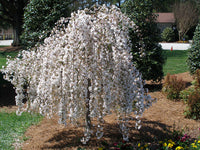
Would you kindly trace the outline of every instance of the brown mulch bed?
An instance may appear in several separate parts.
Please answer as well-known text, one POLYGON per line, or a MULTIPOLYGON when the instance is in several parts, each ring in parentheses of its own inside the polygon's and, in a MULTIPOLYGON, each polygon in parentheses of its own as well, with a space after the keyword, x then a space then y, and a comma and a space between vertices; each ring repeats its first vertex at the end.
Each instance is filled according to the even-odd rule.
MULTIPOLYGON (((48 149, 77 149, 77 147, 94 148, 99 146, 104 141, 110 144, 121 141, 121 135, 118 129, 117 121, 116 120, 116 116, 114 114, 105 117, 104 134, 103 138, 101 140, 97 140, 95 136, 91 138, 87 145, 83 146, 80 141, 83 134, 83 128, 79 127, 69 126, 65 127, 57 123, 58 119, 56 116, 51 119, 43 119, 39 125, 31 126, 24 135, 30 138, 23 143, 22 149, 25 150, 29 149, 33 150, 48 149)), ((142 127, 139 131, 134 128, 134 120, 132 123, 130 134, 130 142, 136 142, 141 141, 150 142, 156 139, 161 140, 165 138, 169 138, 168 132, 174 129, 179 130, 184 129, 187 134, 196 139, 200 134, 199 127, 200 129, 200 121, 191 120, 184 117, 183 113, 186 106, 183 102, 179 101, 173 101, 166 99, 165 95, 159 91, 150 92, 150 96, 157 98, 157 103, 154 103, 152 107, 145 111, 142 121, 142 127)), ((184 81, 188 82, 188 83, 192 81, 192 77, 187 72, 176 75, 179 77, 182 77, 184 81)))

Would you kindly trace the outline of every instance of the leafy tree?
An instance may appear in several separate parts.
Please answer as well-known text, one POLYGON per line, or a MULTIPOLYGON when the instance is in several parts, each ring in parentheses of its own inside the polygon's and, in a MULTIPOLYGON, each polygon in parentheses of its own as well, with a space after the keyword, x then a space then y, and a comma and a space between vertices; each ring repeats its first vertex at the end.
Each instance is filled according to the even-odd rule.
POLYGON ((120 9, 113 5, 109 10, 104 4, 102 7, 94 8, 92 12, 87 9, 73 13, 67 27, 64 25, 68 18, 63 18, 57 22, 57 24, 53 30, 54 34, 44 40, 44 44, 31 51, 23 51, 21 59, 17 58, 13 60, 9 60, 7 67, 2 71, 6 74, 5 78, 15 85, 17 94, 16 99, 16 103, 19 107, 18 112, 20 114, 25 110, 34 111, 38 111, 42 114, 50 117, 57 112, 60 118, 59 122, 67 125, 68 121, 73 124, 81 123, 85 123, 85 132, 82 141, 85 144, 91 138, 92 130, 91 125, 95 123, 96 129, 96 135, 99 140, 103 135, 104 116, 113 112, 117 113, 120 128, 123 136, 123 140, 128 140, 128 128, 133 110, 136 115, 136 127, 141 128, 140 119, 145 109, 151 106, 152 102, 150 95, 147 95, 143 87, 143 81, 140 74, 131 61, 129 34, 128 30, 134 26, 128 17, 121 13, 120 9), (25 91, 27 91, 27 108, 23 110, 23 100, 25 91), (28 89, 24 90, 24 84, 26 84, 28 89), (95 121, 91 121, 94 117, 95 121))
POLYGON ((153 0, 153 6, 155 11, 158 12, 171 12, 173 8, 173 6, 175 2, 174 0, 153 0))
POLYGON ((23 19, 24 9, 24 8, 27 4, 28 0, 0 0, 0 15, 1 23, 4 23, 4 27, 5 27, 5 23, 8 27, 9 25, 13 27, 14 34, 14 38, 13 45, 20 45, 20 36, 22 32, 23 19))
POLYGON ((123 5, 122 9, 131 19, 136 25, 134 29, 130 31, 130 35, 132 43, 132 49, 133 61, 137 69, 142 73, 143 79, 156 81, 160 81, 163 77, 164 76, 163 69, 163 65, 165 62, 161 45, 158 44, 160 38, 159 35, 159 31, 155 22, 156 17, 153 13, 153 1, 151 0, 127 0, 123 5))
POLYGON ((193 42, 190 49, 189 50, 188 58, 187 61, 189 68, 191 74, 194 74, 198 68, 199 70, 200 68, 200 22, 196 28, 193 38, 193 42))
POLYGON ((36 44, 40 44, 43 43, 44 39, 50 35, 52 29, 55 25, 55 24, 60 18, 61 17, 69 17, 71 11, 69 7, 73 5, 72 1, 54 0, 31 0, 25 8, 23 29, 24 29, 23 33, 21 37, 23 45, 26 48, 30 48, 36 45, 36 44))

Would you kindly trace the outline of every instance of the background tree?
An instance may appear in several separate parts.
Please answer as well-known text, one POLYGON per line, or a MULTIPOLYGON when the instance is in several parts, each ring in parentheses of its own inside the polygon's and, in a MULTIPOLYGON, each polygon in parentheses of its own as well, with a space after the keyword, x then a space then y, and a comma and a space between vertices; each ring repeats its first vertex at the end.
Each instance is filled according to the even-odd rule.
POLYGON ((13 43, 14 47, 16 45, 20 45, 20 36, 22 32, 23 19, 24 9, 24 8, 27 4, 28 0, 0 0, 0 18, 2 23, 9 25, 13 27, 14 36, 13 43))
POLYGON ((176 25, 178 30, 179 36, 179 40, 183 40, 183 38, 191 28, 197 25, 199 17, 199 11, 197 7, 195 2, 191 0, 186 1, 176 2, 173 9, 174 14, 176 21, 176 25))
POLYGON ((108 6, 112 4, 117 4, 115 5, 121 6, 122 1, 120 0, 83 0, 69 0, 71 1, 64 0, 66 1, 60 0, 30 0, 30 1, 25 9, 24 18, 24 22, 23 29, 24 29, 23 33, 21 37, 23 46, 28 49, 35 46, 36 44, 40 44, 43 43, 44 39, 49 36, 52 29, 56 21, 60 19, 60 17, 69 17, 71 13, 71 12, 86 8, 90 8, 91 7, 95 4, 103 5, 104 4, 108 6))
POLYGON ((130 31, 130 35, 132 43, 132 49, 133 61, 136 66, 137 69, 142 73, 143 79, 156 81, 160 81, 163 77, 164 76, 163 69, 163 65, 165 61, 161 45, 158 44, 160 38, 159 35, 160 35, 159 31, 155 22, 156 17, 153 13, 153 1, 151 0, 129 0, 124 3, 122 7, 122 11, 127 14, 136 25, 134 29, 130 31))
POLYGON ((194 74, 198 68, 199 70, 200 68, 200 22, 196 28, 193 38, 193 42, 191 46, 191 47, 188 52, 189 52, 187 61, 189 68, 191 74, 194 74))
POLYGON ((23 46, 28 49, 36 45, 36 44, 40 44, 43 43, 44 39, 50 35, 52 29, 55 25, 55 24, 60 18, 61 17, 69 17, 71 12, 71 8, 73 5, 74 1, 52 0, 30 0, 30 1, 25 8, 23 29, 24 29, 23 33, 21 37, 23 46))

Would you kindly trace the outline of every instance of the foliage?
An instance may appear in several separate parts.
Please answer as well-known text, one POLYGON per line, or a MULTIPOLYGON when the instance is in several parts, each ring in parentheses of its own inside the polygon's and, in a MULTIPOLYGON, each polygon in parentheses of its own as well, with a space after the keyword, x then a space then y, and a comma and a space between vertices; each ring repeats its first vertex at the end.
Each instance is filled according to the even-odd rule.
POLYGON ((24 110, 37 111, 44 115, 50 117, 57 112, 60 118, 59 122, 67 125, 67 120, 73 124, 78 124, 80 119, 85 121, 85 132, 82 141, 84 144, 90 139, 92 132, 92 119, 96 117, 96 135, 99 140, 103 135, 103 130, 104 116, 114 111, 116 112, 119 118, 119 124, 124 140, 128 140, 128 126, 131 113, 134 112, 136 116, 136 127, 141 128, 140 119, 145 109, 151 106, 152 100, 143 87, 143 81, 140 74, 131 61, 132 57, 130 53, 131 47, 128 33, 129 29, 134 26, 128 17, 121 13, 120 9, 114 6, 109 9, 105 6, 99 7, 93 7, 93 10, 85 9, 72 14, 72 16, 67 27, 65 25, 69 18, 63 18, 57 22, 57 24, 53 30, 52 35, 44 40, 44 44, 31 51, 22 51, 21 58, 17 58, 13 60, 9 60, 6 68, 2 71, 6 74, 5 79, 11 82, 16 87, 16 103, 18 106, 17 114, 21 114, 24 110), (27 102, 26 108, 23 107, 23 100, 26 96, 27 102), (136 107, 131 107, 134 102, 136 107))
POLYGON ((190 29, 198 24, 199 15, 199 11, 197 7, 195 2, 191 0, 185 0, 187 1, 183 1, 177 2, 174 4, 174 10, 173 10, 176 21, 176 25, 179 33, 179 41, 183 40, 183 38, 190 29))
POLYGON ((188 98, 189 96, 193 94, 195 90, 194 86, 192 86, 188 88, 181 91, 180 93, 180 97, 186 104, 188 100, 188 98))
POLYGON ((166 27, 163 31, 161 35, 162 36, 162 40, 168 42, 173 42, 175 39, 175 35, 173 29, 169 27, 166 27))
POLYGON ((142 74, 143 79, 147 80, 160 81, 163 77, 164 73, 163 72, 163 64, 165 63, 165 59, 163 53, 163 49, 162 51, 161 45, 158 44, 160 39, 159 37, 160 35, 157 26, 155 22, 156 17, 153 13, 153 0, 133 0, 135 1, 127 0, 129 1, 125 1, 122 7, 122 11, 128 15, 134 22, 136 25, 134 29, 130 30, 130 36, 132 43, 132 50, 131 52, 133 56, 133 62, 136 67, 142 74))
POLYGON ((69 17, 71 12, 69 4, 71 4, 67 1, 57 0, 31 0, 25 8, 24 17, 24 22, 23 29, 24 29, 23 33, 21 37, 23 46, 28 49, 33 47, 37 44, 39 44, 43 43, 44 39, 49 36, 52 29, 57 21, 58 20, 62 17, 69 17))
POLYGON ((37 114, 32 114, 32 115, 28 113, 24 113, 20 116, 18 116, 14 113, 9 113, 5 111, 1 111, 0 114, 0 138, 1 140, 0 145, 0 149, 14 149, 13 145, 12 145, 16 140, 20 139, 20 142, 22 142, 21 135, 22 137, 24 133, 29 126, 38 123, 42 118, 42 116, 37 114))
POLYGON ((172 12, 173 4, 174 4, 174 0, 154 0, 154 8, 156 12, 172 12))
POLYGON ((184 96, 184 95, 181 97, 185 98, 187 103, 187 107, 185 111, 185 116, 189 118, 196 119, 200 119, 200 110, 199 112, 200 108, 200 70, 197 70, 195 74, 195 81, 193 82, 194 84, 195 85, 190 88, 184 91, 181 92, 188 93, 185 97, 184 96))
POLYGON ((185 111, 185 116, 189 118, 195 119, 196 120, 200 119, 200 110, 199 112, 200 108, 200 90, 198 90, 200 89, 196 90, 188 96, 187 105, 187 107, 185 111))
POLYGON ((14 30, 14 38, 13 45, 19 45, 20 43, 20 38, 19 38, 22 32, 23 18, 24 11, 24 7, 27 5, 28 1, 29 0, 17 0, 13 1, 7 0, 0 0, 0 20, 1 18, 0 27, 3 22, 4 25, 2 26, 12 26, 14 30))
POLYGON ((200 58, 200 22, 196 28, 193 38, 193 42, 190 49, 189 48, 189 53, 187 61, 189 68, 190 73, 193 74, 194 74, 197 69, 200 69, 200 60, 199 62, 200 58))
POLYGON ((180 97, 180 93, 184 88, 185 90, 185 86, 186 86, 184 81, 182 79, 178 79, 177 76, 173 75, 171 75, 168 73, 166 77, 164 82, 162 91, 167 94, 167 98, 172 99, 179 99, 180 97))
POLYGON ((188 69, 186 61, 188 56, 187 57, 188 53, 188 50, 182 50, 184 51, 177 50, 169 51, 171 50, 166 50, 164 51, 166 58, 167 56, 167 60, 163 68, 164 72, 164 75, 167 75, 167 73, 174 74, 176 74, 186 72, 188 71, 188 69))

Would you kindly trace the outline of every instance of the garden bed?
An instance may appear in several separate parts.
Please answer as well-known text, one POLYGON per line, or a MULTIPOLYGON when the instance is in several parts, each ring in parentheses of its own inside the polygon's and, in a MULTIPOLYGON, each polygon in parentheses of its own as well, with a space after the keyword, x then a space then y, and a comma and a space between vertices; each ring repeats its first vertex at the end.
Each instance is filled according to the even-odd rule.
MULTIPOLYGON (((157 98, 157 102, 152 107, 145 111, 142 121, 142 127, 138 132, 134 127, 135 122, 132 121, 130 136, 130 143, 145 142, 150 143, 156 139, 163 140, 170 137, 169 133, 174 129, 179 130, 185 129, 183 130, 193 138, 197 138, 200 134, 199 127, 200 129, 200 121, 191 120, 184 117, 183 113, 186 106, 181 100, 177 102, 166 99, 166 96, 159 90, 156 91, 150 92, 150 96, 157 98)), ((27 131, 25 135, 29 139, 23 143, 22 149, 26 150, 29 149, 35 150, 44 149, 65 149, 70 147, 72 149, 77 149, 78 147, 91 148, 97 148, 101 146, 106 141, 107 144, 112 145, 112 143, 121 141, 122 139, 120 132, 119 133, 116 117, 115 115, 112 115, 105 117, 104 134, 102 140, 98 140, 93 136, 86 146, 81 144, 80 139, 83 133, 82 128, 71 126, 66 127, 57 123, 58 119, 56 116, 51 119, 43 119, 39 125, 31 126, 27 131)), ((178 77, 182 77, 185 82, 189 83, 192 81, 192 77, 187 72, 185 73, 177 74, 178 77)))

